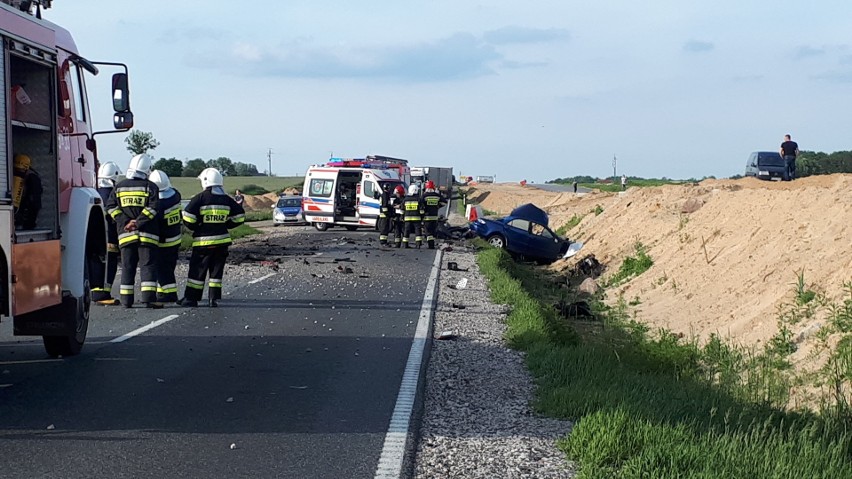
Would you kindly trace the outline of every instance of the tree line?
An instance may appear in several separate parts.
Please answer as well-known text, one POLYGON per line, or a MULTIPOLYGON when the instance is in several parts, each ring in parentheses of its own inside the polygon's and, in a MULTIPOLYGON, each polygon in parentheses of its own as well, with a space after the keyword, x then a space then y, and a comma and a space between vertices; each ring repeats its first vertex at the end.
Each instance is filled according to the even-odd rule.
MULTIPOLYGON (((212 167, 217 169, 225 176, 261 176, 257 169, 256 165, 242 162, 234 162, 226 157, 219 157, 215 159, 205 160, 201 158, 197 158, 183 162, 175 158, 161 158, 154 163, 153 167, 164 172, 170 177, 197 177, 205 168, 212 167)), ((160 144, 154 137, 152 133, 133 129, 125 139, 126 149, 134 155, 146 153, 157 148, 160 144)))
POLYGON ((817 175, 824 175, 836 173, 852 173, 852 151, 839 151, 830 153, 807 151, 802 151, 797 158, 796 162, 797 169, 796 176, 801 177, 817 175))

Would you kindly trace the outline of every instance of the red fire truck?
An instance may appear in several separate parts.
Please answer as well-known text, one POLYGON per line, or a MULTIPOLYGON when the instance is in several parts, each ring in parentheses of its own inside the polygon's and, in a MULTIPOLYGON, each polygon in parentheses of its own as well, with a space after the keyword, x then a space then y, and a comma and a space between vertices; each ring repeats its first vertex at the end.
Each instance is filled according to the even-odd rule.
POLYGON ((97 165, 95 134, 129 130, 134 123, 129 106, 127 67, 123 64, 89 61, 80 55, 68 31, 43 19, 42 11, 50 7, 51 0, 0 0, 0 57, 0 211, 0 299, 0 316, 13 320, 14 334, 42 336, 47 353, 53 357, 79 354, 87 335, 90 301, 90 282, 99 280, 89 277, 90 264, 104 259, 106 249, 105 207, 95 188, 97 165), (86 76, 98 74, 98 64, 122 71, 113 75, 114 130, 94 132, 87 102, 86 76))

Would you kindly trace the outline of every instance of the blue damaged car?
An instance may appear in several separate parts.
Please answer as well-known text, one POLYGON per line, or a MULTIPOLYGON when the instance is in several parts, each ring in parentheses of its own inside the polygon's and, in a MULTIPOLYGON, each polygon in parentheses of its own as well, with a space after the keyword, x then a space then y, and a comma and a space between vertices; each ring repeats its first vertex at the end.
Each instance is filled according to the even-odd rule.
POLYGON ((544 211, 532 204, 525 204, 514 209, 509 216, 497 220, 478 218, 470 223, 470 229, 493 246, 504 249, 515 257, 535 261, 541 264, 549 264, 564 256, 568 250, 571 242, 559 236, 548 227, 548 216, 544 211))

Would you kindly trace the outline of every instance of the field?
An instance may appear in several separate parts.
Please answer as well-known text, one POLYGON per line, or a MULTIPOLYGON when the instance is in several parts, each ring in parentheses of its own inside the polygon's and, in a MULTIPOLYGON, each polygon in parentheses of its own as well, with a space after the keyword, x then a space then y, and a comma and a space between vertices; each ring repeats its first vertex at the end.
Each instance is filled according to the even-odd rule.
MULTIPOLYGON (((233 194, 235 189, 243 189, 244 186, 252 184, 259 186, 271 192, 281 192, 283 189, 293 187, 301 188, 304 180, 302 176, 269 177, 265 176, 247 177, 230 177, 226 176, 224 179, 224 187, 228 193, 233 194)), ((172 184, 181 194, 183 198, 187 199, 201 191, 201 185, 199 179, 192 177, 177 177, 171 179, 172 184)))

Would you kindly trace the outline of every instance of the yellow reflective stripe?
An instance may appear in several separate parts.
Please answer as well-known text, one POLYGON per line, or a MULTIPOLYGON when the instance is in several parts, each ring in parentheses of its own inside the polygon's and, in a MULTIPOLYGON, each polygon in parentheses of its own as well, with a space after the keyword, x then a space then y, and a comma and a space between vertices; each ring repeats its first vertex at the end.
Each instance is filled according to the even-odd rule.
POLYGON ((425 221, 437 221, 438 217, 439 216, 426 216, 422 219, 425 221))
POLYGON ((235 223, 241 223, 245 221, 245 215, 243 214, 240 214, 229 217, 229 220, 235 223))
POLYGON ((164 215, 179 214, 180 210, 181 212, 181 206, 179 202, 171 207, 166 209, 164 212, 164 215))
POLYGON ((197 217, 193 214, 183 211, 182 214, 183 221, 189 223, 196 223, 197 221, 197 217))
POLYGON ((193 241, 192 245, 193 247, 212 246, 217 245, 230 244, 232 241, 230 237, 225 239, 215 240, 193 241))
POLYGON ((214 287, 221 288, 222 286, 222 280, 220 279, 216 279, 210 278, 208 281, 208 286, 210 287, 214 287))
POLYGON ((115 189, 116 193, 123 192, 142 192, 146 194, 147 194, 147 187, 145 186, 136 186, 132 187, 128 186, 120 186, 115 189))
POLYGON ((134 242, 139 240, 139 238, 138 234, 134 233, 129 233, 119 237, 119 245, 123 245, 134 242))
POLYGON ((421 221, 421 217, 419 216, 406 216, 404 219, 404 221, 421 221))
POLYGON ((156 213, 158 213, 153 208, 147 207, 141 212, 150 218, 152 219, 156 217, 156 213))
POLYGON ((168 284, 170 285, 160 286, 156 289, 158 293, 177 293, 177 285, 175 284, 168 284))
POLYGON ((204 282, 192 279, 187 279, 187 280, 186 286, 189 288, 203 290, 204 286, 204 282))
POLYGON ((138 190, 136 191, 116 190, 116 196, 120 198, 125 197, 146 197, 148 196, 146 188, 140 191, 138 190))
POLYGON ((118 208, 112 210, 110 210, 109 213, 112 218, 115 219, 121 214, 121 210, 118 208))
POLYGON ((211 212, 214 214, 226 214, 230 213, 230 207, 226 205, 206 205, 199 208, 200 212, 207 213, 211 212))
POLYGON ((167 247, 171 247, 177 245, 181 243, 182 237, 181 235, 177 235, 166 239, 165 241, 159 242, 159 247, 163 248, 167 247))

